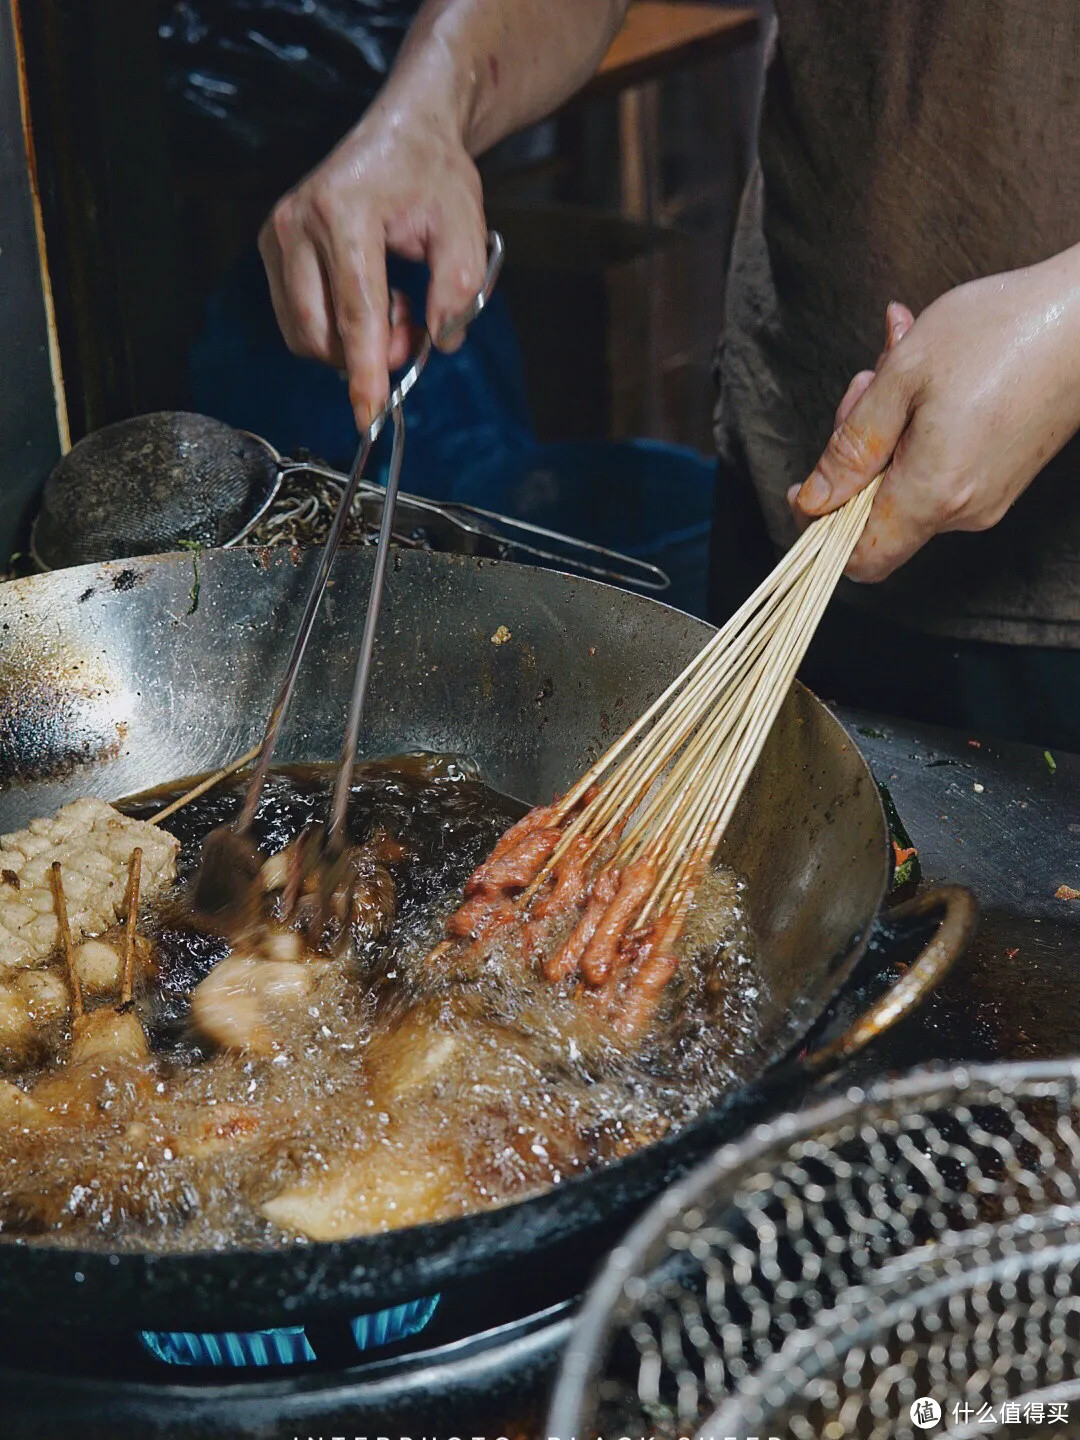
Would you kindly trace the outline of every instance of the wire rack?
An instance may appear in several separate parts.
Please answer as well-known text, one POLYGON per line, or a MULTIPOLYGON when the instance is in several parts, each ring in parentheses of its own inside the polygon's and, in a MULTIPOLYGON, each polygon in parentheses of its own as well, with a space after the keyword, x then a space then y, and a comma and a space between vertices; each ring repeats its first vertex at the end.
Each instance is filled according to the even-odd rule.
POLYGON ((858 1090, 759 1128, 662 1197, 610 1258, 589 1294, 557 1385, 547 1429, 548 1436, 794 1436, 798 1440, 938 1436, 1080 1435, 1080 1061, 921 1072, 867 1091, 858 1090))

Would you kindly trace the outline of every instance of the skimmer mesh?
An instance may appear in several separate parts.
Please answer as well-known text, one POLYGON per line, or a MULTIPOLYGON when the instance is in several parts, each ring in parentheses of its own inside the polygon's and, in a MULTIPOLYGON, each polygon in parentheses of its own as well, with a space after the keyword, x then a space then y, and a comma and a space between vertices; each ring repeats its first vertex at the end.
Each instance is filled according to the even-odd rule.
POLYGON ((265 442, 208 417, 182 412, 157 412, 116 422, 83 438, 56 466, 45 485, 31 543, 39 564, 52 568, 167 551, 184 546, 218 546, 231 541, 267 507, 279 484, 277 455, 265 442))
MULTIPOLYGON (((558 1384, 546 1435, 667 1436, 897 1437, 1074 1433, 1066 1418, 1073 1387, 1080 1396, 1080 1062, 918 1073, 868 1092, 858 1091, 757 1129, 749 1139, 725 1150, 660 1201, 611 1257, 590 1293, 558 1384), (910 1408, 927 1396, 941 1406, 940 1420, 926 1429, 915 1424, 910 1408)), ((1073 1425, 1080 1434, 1080 1404, 1074 1404, 1073 1425)))

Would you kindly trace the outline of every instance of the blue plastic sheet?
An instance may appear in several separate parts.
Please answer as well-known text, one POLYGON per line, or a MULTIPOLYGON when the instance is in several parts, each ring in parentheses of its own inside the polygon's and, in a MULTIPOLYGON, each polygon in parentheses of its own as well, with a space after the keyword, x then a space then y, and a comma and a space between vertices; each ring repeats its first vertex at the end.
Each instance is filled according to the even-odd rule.
MULTIPOLYGON (((252 249, 209 299, 205 324, 190 353, 191 389, 195 409, 265 437, 285 455, 304 449, 339 469, 348 469, 356 449, 357 436, 344 381, 329 367, 291 355, 279 334, 259 256, 252 249)), ((504 300, 498 292, 471 327, 464 345, 453 355, 434 354, 406 404, 407 432, 402 488, 436 499, 450 499, 459 475, 478 459, 497 468, 532 442, 520 354, 504 300)), ((389 257, 390 283, 407 294, 415 314, 423 316, 427 268, 389 257)), ((389 434, 387 430, 370 462, 370 476, 376 480, 388 461, 389 434)))

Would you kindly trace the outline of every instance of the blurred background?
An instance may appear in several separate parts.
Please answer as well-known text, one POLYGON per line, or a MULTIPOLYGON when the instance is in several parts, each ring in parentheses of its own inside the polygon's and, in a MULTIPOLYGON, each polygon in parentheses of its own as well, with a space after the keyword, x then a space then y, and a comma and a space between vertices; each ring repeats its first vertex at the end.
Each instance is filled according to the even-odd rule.
MULTIPOLYGON (((156 409, 193 409, 262 435, 286 455, 308 454, 347 469, 356 442, 343 382, 333 372, 289 355, 278 334, 254 240, 274 200, 313 166, 355 122, 384 79, 420 0, 157 0, 36 0, 12 7, 4 64, 0 305, 13 339, 0 406, 0 549, 18 549, 41 482, 66 445, 113 420, 156 409)), ((674 575, 673 602, 702 614, 712 488, 713 356, 722 328, 724 274, 738 197, 754 143, 765 12, 706 0, 638 0, 590 88, 555 116, 504 143, 482 160, 490 222, 505 234, 508 260, 495 298, 456 357, 438 357, 411 399, 403 489, 432 499, 467 501, 651 559, 674 575)), ((394 260, 391 278, 423 313, 424 269, 394 260)))

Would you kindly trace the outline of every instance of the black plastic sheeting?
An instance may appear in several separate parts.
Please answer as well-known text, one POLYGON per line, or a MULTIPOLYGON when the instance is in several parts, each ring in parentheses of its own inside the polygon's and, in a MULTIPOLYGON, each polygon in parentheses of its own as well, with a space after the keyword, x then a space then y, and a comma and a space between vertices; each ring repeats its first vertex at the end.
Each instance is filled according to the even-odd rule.
POLYGON ((234 167, 240 160, 270 162, 277 167, 308 168, 358 120, 383 82, 422 0, 161 0, 159 36, 177 154, 199 165, 234 167))

